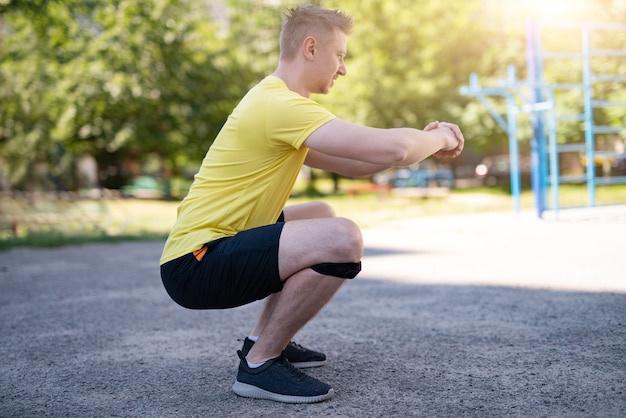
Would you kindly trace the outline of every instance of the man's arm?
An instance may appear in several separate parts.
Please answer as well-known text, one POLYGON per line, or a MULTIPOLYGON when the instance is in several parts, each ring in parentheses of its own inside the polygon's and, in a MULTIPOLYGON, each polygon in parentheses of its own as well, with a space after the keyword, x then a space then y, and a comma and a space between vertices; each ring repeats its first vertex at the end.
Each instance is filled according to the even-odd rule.
POLYGON ((310 149, 306 164, 315 168, 320 168, 353 177, 369 175, 393 166, 407 166, 418 162, 433 154, 438 157, 452 158, 459 155, 464 145, 464 140, 459 128, 454 124, 433 122, 423 130, 407 128, 381 129, 352 124, 335 118, 319 128, 305 140, 304 145, 310 149))
POLYGON ((305 163, 307 166, 332 172, 348 177, 365 177, 388 169, 391 166, 387 165, 374 164, 366 162, 327 155, 312 149, 309 149, 305 163))

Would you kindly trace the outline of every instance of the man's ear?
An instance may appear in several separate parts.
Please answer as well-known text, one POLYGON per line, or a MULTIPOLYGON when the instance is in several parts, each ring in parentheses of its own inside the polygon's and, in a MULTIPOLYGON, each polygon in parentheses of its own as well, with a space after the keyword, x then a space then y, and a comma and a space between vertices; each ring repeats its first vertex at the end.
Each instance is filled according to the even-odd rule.
POLYGON ((315 55, 317 52, 318 45, 316 39, 310 36, 306 38, 305 39, 303 43, 303 51, 304 55, 307 60, 313 60, 315 55))

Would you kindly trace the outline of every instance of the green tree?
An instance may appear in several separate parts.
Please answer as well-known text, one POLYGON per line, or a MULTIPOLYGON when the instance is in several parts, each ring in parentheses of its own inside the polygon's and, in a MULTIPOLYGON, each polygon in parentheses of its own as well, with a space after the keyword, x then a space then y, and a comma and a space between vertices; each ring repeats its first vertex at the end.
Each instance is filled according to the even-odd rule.
MULTIPOLYGON (((221 1, 177 0, 0 0, 0 176, 11 186, 27 187, 35 167, 47 164, 49 172, 67 187, 74 187, 74 159, 85 152, 96 156, 102 166, 119 166, 121 161, 156 156, 174 171, 198 163, 234 106, 250 86, 274 69, 278 59, 278 39, 282 10, 294 3, 285 1, 225 0, 221 1)), ((513 64, 524 79, 526 57, 525 20, 538 12, 541 1, 517 2, 502 0, 427 0, 416 2, 409 0, 318 0, 321 6, 343 9, 354 16, 356 25, 348 44, 348 77, 339 79, 330 95, 315 97, 341 118, 378 127, 422 126, 435 119, 456 121, 466 133, 468 154, 506 151, 506 136, 477 101, 459 94, 459 88, 468 83, 470 72, 479 73, 482 85, 492 85, 505 78, 507 65, 513 64)), ((622 0, 583 0, 566 4, 578 6, 571 13, 572 19, 624 23, 626 8, 622 0)), ((624 60, 619 58, 596 63, 596 73, 624 74, 624 60)), ((607 34, 595 40, 599 48, 626 50, 625 40, 607 34)), ((624 101, 623 85, 604 85, 608 99, 624 101)), ((624 118, 621 109, 610 109, 599 117, 615 124, 624 118)), ((572 70, 546 67, 546 75, 559 82, 572 70)), ((570 37, 553 38, 555 48, 569 48, 570 37)), ((575 95, 565 101, 572 108, 581 99, 575 95)), ((564 129, 575 136, 581 127, 573 125, 564 129)))
MULTIPOLYGON (((576 21, 623 22, 626 16, 624 2, 620 0, 562 2, 564 7, 554 9, 556 16, 545 16, 547 2, 518 2, 502 0, 472 0, 461 2, 449 0, 427 0, 416 2, 409 0, 382 1, 378 0, 322 1, 323 6, 347 10, 355 18, 355 29, 348 43, 348 77, 340 79, 329 96, 319 98, 340 116, 362 123, 382 127, 409 126, 421 127, 434 119, 455 121, 463 128, 467 141, 466 149, 477 154, 507 151, 506 135, 475 98, 461 96, 459 88, 468 84, 471 72, 479 73, 482 85, 496 85, 507 76, 507 65, 516 66, 520 80, 526 78, 526 25, 529 18, 570 19, 576 21)), ((606 39, 597 39, 597 48, 625 50, 624 40, 607 33, 606 39)), ((623 74, 623 58, 598 64, 597 73, 623 74)), ((546 76, 557 81, 562 74, 571 74, 571 68, 562 66, 556 69, 546 68, 546 76)), ((572 42, 579 42, 579 37, 563 36, 556 40, 555 47, 567 50, 572 42)), ((521 138, 530 139, 531 131, 529 124, 521 124, 521 138)), ((496 103, 503 113, 507 113, 503 103, 496 103)), ((611 94, 617 96, 622 89, 614 89, 611 94)), ((581 103, 580 97, 573 97, 571 101, 581 103)))
MULTIPOLYGON (((191 161, 199 161, 232 108, 249 84, 252 76, 248 68, 238 66, 236 56, 219 33, 219 23, 213 20, 205 3, 188 0, 153 0, 87 2, 79 0, 64 0, 33 3, 14 2, 5 7, 2 14, 3 40, 0 55, 0 73, 3 81, 0 93, 0 147, 3 169, 9 184, 26 187, 25 181, 35 164, 47 164, 52 175, 58 178, 71 171, 75 156, 88 152, 96 156, 102 165, 119 164, 123 159, 139 158, 148 153, 155 153, 166 159, 169 166, 175 170, 191 161)), ((74 187, 69 180, 63 186, 74 187)))

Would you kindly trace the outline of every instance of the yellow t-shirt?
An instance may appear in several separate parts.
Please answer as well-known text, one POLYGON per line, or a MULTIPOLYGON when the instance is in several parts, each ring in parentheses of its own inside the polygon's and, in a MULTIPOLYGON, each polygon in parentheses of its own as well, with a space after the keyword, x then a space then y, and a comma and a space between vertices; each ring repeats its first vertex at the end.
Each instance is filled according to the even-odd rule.
POLYGON ((167 240, 160 261, 161 265, 198 249, 206 243, 222 237, 234 235, 240 231, 274 223, 280 214, 290 194, 308 151, 302 144, 310 134, 336 117, 317 103, 290 90, 279 77, 268 76, 248 92, 231 114, 207 153, 187 195, 178 208, 177 220, 167 240))

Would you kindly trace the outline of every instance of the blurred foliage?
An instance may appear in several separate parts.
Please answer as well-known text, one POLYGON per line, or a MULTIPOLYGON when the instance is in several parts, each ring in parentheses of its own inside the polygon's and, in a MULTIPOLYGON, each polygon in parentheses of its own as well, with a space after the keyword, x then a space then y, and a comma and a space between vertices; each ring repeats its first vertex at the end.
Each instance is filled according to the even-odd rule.
MULTIPOLYGON (((140 167, 150 160, 152 174, 169 177, 192 174, 229 114, 248 88, 274 69, 277 62, 281 11, 295 2, 238 0, 0 0, 0 188, 36 189, 46 182, 52 188, 73 190, 82 186, 76 162, 84 154, 96 156, 101 184, 117 188, 142 171, 140 167)), ((520 71, 520 78, 525 77, 525 19, 536 13, 527 4, 543 5, 540 1, 518 2, 510 0, 425 0, 418 2, 410 0, 318 0, 317 5, 347 10, 355 18, 355 31, 349 39, 348 77, 340 79, 329 96, 315 97, 342 118, 378 127, 410 126, 421 127, 434 119, 456 121, 466 133, 470 154, 506 151, 506 138, 479 103, 458 93, 472 72, 477 72, 485 85, 506 77, 506 66, 513 63, 520 71)), ((571 0, 571 16, 561 10, 561 19, 624 23, 626 19, 625 0, 571 0)), ((597 63, 599 73, 626 73, 624 59, 597 63)), ((569 77, 577 69, 563 65, 545 69, 556 82, 569 77)), ((595 41, 605 49, 626 49, 623 39, 607 35, 595 41)), ((604 86, 608 100, 625 100, 623 87, 604 86)), ((567 49, 572 37, 562 36, 546 41, 567 49)), ((601 116, 616 124, 624 114, 612 110, 601 116)), ((564 106, 578 107, 581 98, 571 93, 564 106)), ((563 128, 572 136, 579 135, 580 125, 563 128)))
POLYGON ((126 170, 133 171, 123 163, 140 159, 148 153, 155 153, 164 159, 164 167, 175 173, 191 161, 198 164, 231 110, 257 76, 247 65, 237 63, 237 48, 230 48, 226 36, 218 29, 224 23, 212 19, 205 3, 189 0, 145 0, 117 1, 51 0, 35 2, 11 2, 2 13, 2 34, 0 74, 3 81, 0 93, 0 144, 5 181, 14 186, 29 188, 38 166, 45 165, 51 176, 58 179, 70 173, 69 178, 61 178, 61 187, 74 189, 71 173, 76 171, 76 157, 86 153, 96 156, 107 187, 107 176, 112 187, 121 186, 114 180, 126 170))
MULTIPOLYGON (((348 43, 348 77, 340 79, 329 96, 320 99, 338 114, 358 122, 382 127, 403 126, 421 127, 433 120, 448 120, 458 123, 464 131, 468 154, 508 153, 507 137, 477 100, 460 94, 459 87, 469 84, 469 74, 478 73, 482 86, 496 86, 507 77, 507 66, 512 65, 518 70, 518 79, 526 79, 526 29, 528 20, 581 22, 626 23, 626 0, 553 0, 549 1, 471 0, 460 2, 433 0, 413 1, 343 0, 322 2, 324 6, 343 8, 352 12, 356 23, 355 30, 348 43)), ((581 82, 581 60, 560 60, 544 70, 547 82, 581 82)), ((550 51, 581 51, 580 30, 567 31, 544 31, 543 39, 550 51)), ((626 51, 626 32, 601 31, 591 48, 626 51)), ((626 60, 622 57, 595 62, 594 74, 626 74, 626 60)), ((559 100, 569 113, 582 112, 582 92, 564 92, 559 100)), ((596 94, 609 100, 624 101, 624 82, 596 87, 606 89, 596 94)), ((563 133, 560 139, 572 142, 583 135, 581 122, 558 127, 563 133)), ((610 122, 621 126, 626 115, 623 107, 597 116, 597 124, 614 111, 610 122)), ((527 143, 531 136, 531 124, 520 121, 521 138, 527 143)), ((493 103, 506 116, 504 101, 493 103)))

